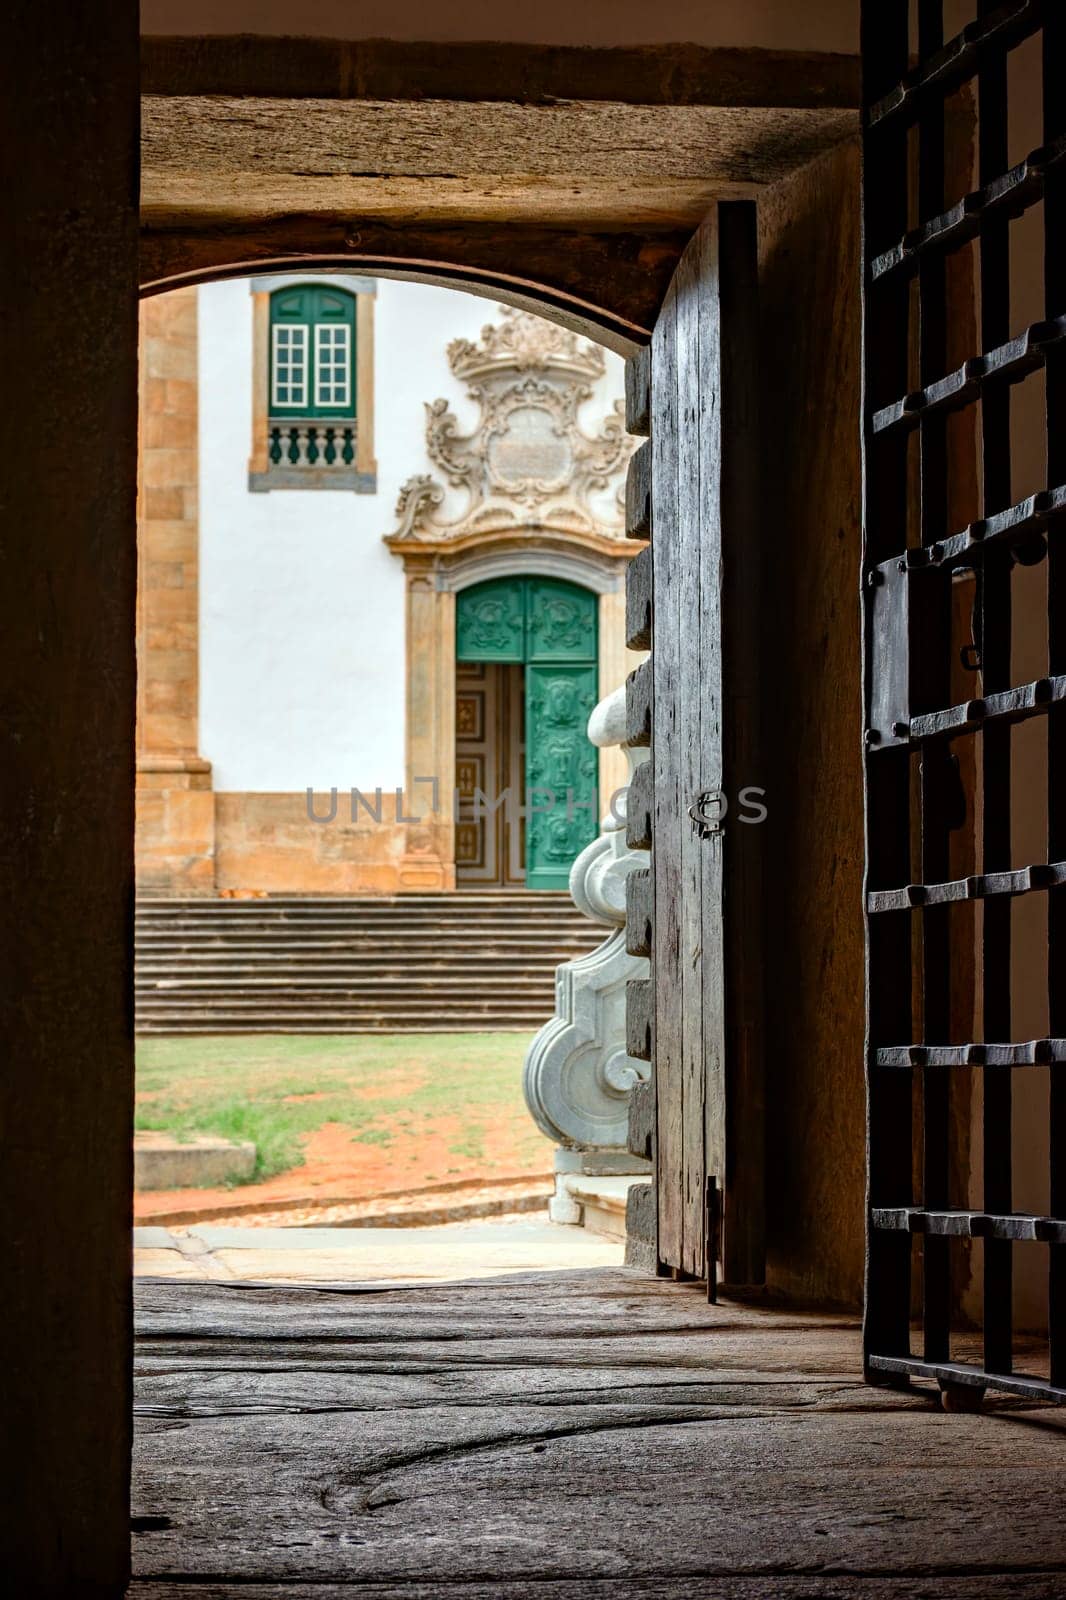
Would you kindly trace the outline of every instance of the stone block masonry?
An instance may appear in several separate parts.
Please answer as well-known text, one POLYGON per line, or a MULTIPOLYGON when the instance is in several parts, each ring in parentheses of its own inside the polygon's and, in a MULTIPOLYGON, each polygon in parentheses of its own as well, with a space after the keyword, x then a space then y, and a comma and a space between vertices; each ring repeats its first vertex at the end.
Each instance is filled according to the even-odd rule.
POLYGON ((137 879, 140 890, 154 893, 209 894, 215 890, 214 842, 215 822, 210 766, 198 752, 198 591, 197 290, 186 289, 145 301, 141 308, 138 515, 137 879))

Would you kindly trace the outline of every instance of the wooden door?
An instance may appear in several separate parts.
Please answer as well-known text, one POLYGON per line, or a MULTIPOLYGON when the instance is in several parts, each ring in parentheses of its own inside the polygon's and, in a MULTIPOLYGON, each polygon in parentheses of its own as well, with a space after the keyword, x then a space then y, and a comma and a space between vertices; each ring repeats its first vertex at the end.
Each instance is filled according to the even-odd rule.
POLYGON ((456 839, 457 877, 462 881, 497 883, 523 881, 532 889, 565 890, 576 855, 598 835, 597 753, 587 737, 587 723, 598 698, 598 612, 595 594, 561 579, 520 575, 486 581, 460 593, 457 609, 457 782, 459 798, 456 839))
POLYGON ((650 660, 631 676, 628 688, 629 738, 651 746, 651 761, 637 771, 630 797, 629 843, 651 849, 650 871, 630 878, 628 946, 651 957, 651 981, 630 987, 629 1049, 653 1062, 658 1268, 679 1275, 753 1285, 764 1277, 762 894, 763 835, 741 793, 758 786, 759 476, 763 468, 757 431, 756 233, 753 206, 737 202, 716 208, 689 244, 659 316, 650 349, 631 361, 627 375, 628 426, 651 437, 632 459, 627 495, 628 531, 651 541, 630 566, 626 626, 632 648, 651 646, 650 660))
POLYGON ((587 737, 587 724, 599 698, 596 665, 529 664, 526 668, 526 779, 528 791, 526 882, 529 888, 564 890, 568 886, 570 869, 579 852, 597 836, 597 752, 587 737))
POLYGON ((871 1381, 918 1375, 978 1398, 985 1385, 1066 1400, 1066 558, 1061 544, 1066 475, 1066 7, 980 2, 963 35, 946 38, 942 4, 871 0, 863 8, 864 120, 864 628, 865 664, 868 1178, 865 1363, 871 1381), (1020 1373, 1013 1313, 1021 1274, 1041 1254, 1040 1298, 1050 1327, 1047 1354, 1020 1373), (980 1355, 956 1359, 953 1296, 961 1264, 983 1279, 980 1355), (960 981, 970 974, 968 1005, 959 1005, 960 981), (973 597, 960 621, 958 596, 973 597))
POLYGON ((455 839, 457 884, 473 887, 516 887, 524 882, 522 835, 524 685, 522 665, 486 662, 458 662, 456 682, 456 812, 455 839))
POLYGON ((531 888, 566 890, 575 857, 599 834, 597 752, 587 737, 588 720, 599 698, 597 596, 570 583, 548 578, 526 579, 526 782, 529 793, 526 839, 526 884, 531 888))

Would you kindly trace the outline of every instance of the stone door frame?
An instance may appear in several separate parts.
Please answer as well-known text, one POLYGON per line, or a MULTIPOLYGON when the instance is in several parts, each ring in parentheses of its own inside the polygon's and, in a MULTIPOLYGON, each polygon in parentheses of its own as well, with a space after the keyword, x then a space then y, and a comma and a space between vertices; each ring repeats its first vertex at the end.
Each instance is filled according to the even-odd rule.
MULTIPOLYGON (((636 547, 600 536, 562 538, 548 530, 534 529, 506 539, 461 541, 444 548, 416 540, 404 541, 398 550, 404 561, 406 589, 405 791, 410 800, 409 813, 425 820, 409 825, 410 840, 400 868, 400 890, 455 889, 453 780, 455 767, 455 710, 456 676, 455 597, 460 591, 496 577, 548 576, 571 582, 598 595, 598 674, 601 699, 624 681, 627 669, 624 640, 625 570, 636 547), (430 778, 436 778, 436 793, 431 795, 430 778)), ((604 750, 600 757, 600 794, 608 797, 625 782, 625 763, 617 750, 604 750)))

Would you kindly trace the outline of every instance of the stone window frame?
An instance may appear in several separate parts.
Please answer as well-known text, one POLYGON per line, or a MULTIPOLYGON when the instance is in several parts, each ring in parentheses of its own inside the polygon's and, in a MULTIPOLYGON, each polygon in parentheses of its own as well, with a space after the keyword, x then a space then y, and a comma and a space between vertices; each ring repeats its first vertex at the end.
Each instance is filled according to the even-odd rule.
POLYGON ((377 490, 377 464, 374 452, 374 311, 376 296, 376 280, 348 274, 307 272, 263 275, 249 279, 253 318, 252 437, 248 471, 249 492, 271 492, 279 490, 322 490, 374 494, 377 490), (314 286, 324 278, 355 296, 356 305, 355 419, 356 451, 354 464, 342 466, 322 465, 313 467, 276 465, 269 460, 270 297, 276 290, 306 285, 314 286))

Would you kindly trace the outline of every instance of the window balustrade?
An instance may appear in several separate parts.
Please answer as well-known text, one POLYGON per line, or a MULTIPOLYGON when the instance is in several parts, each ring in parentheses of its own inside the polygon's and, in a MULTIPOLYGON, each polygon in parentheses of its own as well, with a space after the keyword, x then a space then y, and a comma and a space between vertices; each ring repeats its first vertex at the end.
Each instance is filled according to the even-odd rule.
POLYGON ((268 423, 268 457, 272 467, 305 469, 310 471, 352 467, 356 459, 356 426, 354 422, 341 424, 317 423, 295 423, 270 419, 268 423))

